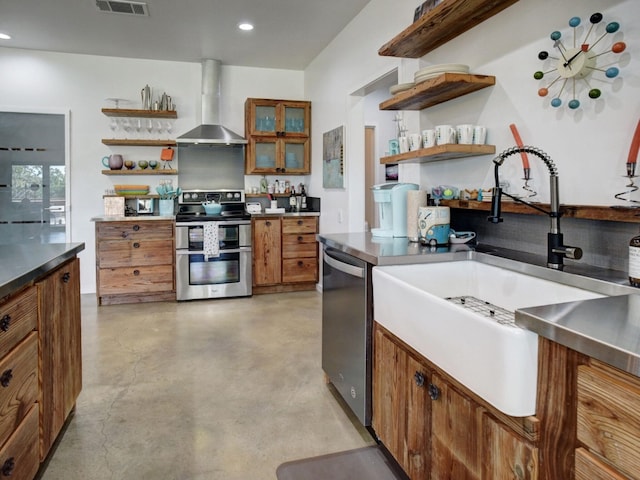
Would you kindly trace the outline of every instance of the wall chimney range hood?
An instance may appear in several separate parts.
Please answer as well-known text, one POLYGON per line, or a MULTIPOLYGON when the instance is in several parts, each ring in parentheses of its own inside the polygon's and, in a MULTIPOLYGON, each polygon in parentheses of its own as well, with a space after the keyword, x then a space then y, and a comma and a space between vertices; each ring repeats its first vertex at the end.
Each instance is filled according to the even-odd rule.
POLYGON ((176 139, 178 144, 232 145, 230 146, 247 144, 247 140, 240 135, 225 127, 219 123, 220 77, 221 62, 218 60, 207 59, 202 61, 202 124, 180 136, 176 139))

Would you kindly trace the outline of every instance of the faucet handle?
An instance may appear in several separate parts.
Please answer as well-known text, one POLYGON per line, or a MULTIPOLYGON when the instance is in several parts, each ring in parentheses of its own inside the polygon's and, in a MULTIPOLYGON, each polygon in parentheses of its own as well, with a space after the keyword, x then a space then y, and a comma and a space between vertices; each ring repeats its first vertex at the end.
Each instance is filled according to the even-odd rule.
POLYGON ((552 249, 553 253, 561 254, 567 258, 577 260, 581 259, 583 255, 583 250, 579 247, 564 246, 560 246, 552 249))

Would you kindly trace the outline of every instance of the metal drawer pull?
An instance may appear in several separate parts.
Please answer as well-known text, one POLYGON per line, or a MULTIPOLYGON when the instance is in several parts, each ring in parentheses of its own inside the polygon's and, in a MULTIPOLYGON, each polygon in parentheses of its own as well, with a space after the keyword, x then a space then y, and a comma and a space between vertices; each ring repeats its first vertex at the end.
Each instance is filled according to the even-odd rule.
POLYGON ((265 224, 267 225, 265 226, 271 226, 271 222, 269 221, 268 220, 265 224))
POLYGON ((299 225, 303 225, 304 221, 303 223, 303 220, 298 220, 297 223, 299 225))
POLYGON ((15 467, 15 462, 14 457, 10 457, 5 461, 0 470, 0 472, 3 476, 7 477, 11 476, 15 467))
POLYGON ((435 401, 439 399, 440 395, 440 390, 437 386, 433 384, 429 384, 428 390, 430 398, 435 401))
POLYGON ((425 378, 423 374, 421 372, 417 371, 416 371, 414 375, 414 379, 417 387, 424 387, 425 383, 425 378))
POLYGON ((136 269, 136 270, 133 271, 134 276, 139 276, 140 272, 140 271, 136 269))
POLYGON ((304 262, 299 260, 297 264, 298 264, 299 267, 303 267, 304 266, 304 262))
POLYGON ((303 241, 303 237, 302 236, 298 236, 298 239, 297 237, 298 242, 302 242, 303 241))
POLYGON ((9 314, 5 314, 0 321, 0 329, 5 332, 9 329, 11 321, 11 317, 9 314))
POLYGON ((13 377, 12 370, 13 369, 8 369, 4 371, 0 377, 0 385, 5 388, 8 387, 13 377))
POLYGON ((133 228, 134 231, 138 231, 140 230, 140 226, 138 225, 134 225, 133 228))
POLYGON ((140 246, 141 245, 137 242, 136 241, 133 245, 133 248, 139 248, 140 246))
POLYGON ((69 272, 65 272, 62 276, 62 279, 63 283, 68 283, 70 280, 71 276, 69 272))

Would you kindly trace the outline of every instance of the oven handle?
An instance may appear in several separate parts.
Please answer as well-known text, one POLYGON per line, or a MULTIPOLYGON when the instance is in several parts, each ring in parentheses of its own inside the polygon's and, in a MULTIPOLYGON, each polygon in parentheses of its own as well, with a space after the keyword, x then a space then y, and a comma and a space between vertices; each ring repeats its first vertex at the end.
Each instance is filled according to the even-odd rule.
MULTIPOLYGON (((235 249, 223 249, 219 250, 219 254, 242 253, 246 252, 250 253, 253 249, 250 247, 242 247, 235 249)), ((176 255, 191 255, 193 254, 198 255, 204 255, 205 253, 204 251, 200 250, 176 249, 176 255)))
MULTIPOLYGON (((252 221, 248 220, 227 220, 223 221, 217 221, 218 225, 224 226, 231 225, 250 225, 252 221)), ((211 223, 207 221, 205 222, 183 222, 175 223, 176 227, 203 227, 207 223, 211 223)))

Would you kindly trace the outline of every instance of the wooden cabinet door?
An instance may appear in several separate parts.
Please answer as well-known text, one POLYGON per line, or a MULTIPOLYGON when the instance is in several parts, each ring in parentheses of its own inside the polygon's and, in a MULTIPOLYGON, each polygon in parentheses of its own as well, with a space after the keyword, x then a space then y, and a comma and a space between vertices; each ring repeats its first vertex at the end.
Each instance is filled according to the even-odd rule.
POLYGON ((428 395, 429 373, 428 368, 385 334, 380 328, 376 328, 374 341, 373 404, 372 426, 381 441, 412 480, 425 480, 429 478, 430 399, 428 395))
POLYGON ((538 450, 486 412, 483 419, 483 455, 482 476, 483 480, 498 479, 531 480, 538 480, 538 450))
POLYGON ((265 218, 258 218, 253 220, 253 286, 280 284, 282 279, 281 264, 281 220, 277 217, 269 217, 265 218))
POLYGON ((481 480, 481 457, 482 421, 483 409, 473 401, 456 390, 437 374, 433 372, 432 383, 433 398, 431 414, 432 421, 431 426, 432 433, 431 442, 431 480, 481 480))
POLYGON ((61 266, 38 283, 40 315, 38 320, 41 388, 39 397, 41 434, 40 443, 40 460, 45 458, 69 414, 73 408, 82 386, 81 353, 81 334, 79 260, 75 258, 61 266))

